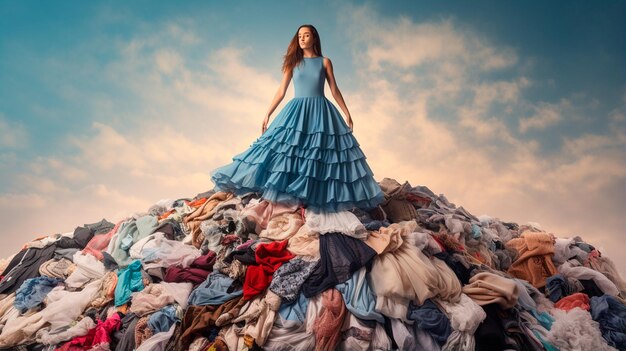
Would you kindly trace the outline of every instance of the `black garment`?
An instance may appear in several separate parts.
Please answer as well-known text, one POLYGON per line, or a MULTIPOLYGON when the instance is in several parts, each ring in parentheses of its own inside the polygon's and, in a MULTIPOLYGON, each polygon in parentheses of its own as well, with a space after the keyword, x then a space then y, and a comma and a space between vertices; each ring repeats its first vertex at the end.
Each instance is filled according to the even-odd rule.
POLYGON ((135 330, 136 324, 139 319, 137 315, 133 313, 129 313, 121 319, 121 324, 120 329, 112 333, 112 342, 118 343, 114 349, 116 351, 133 351, 135 348, 135 330))
POLYGON ((101 221, 94 223, 90 224, 86 224, 83 226, 91 230, 94 235, 103 234, 110 232, 115 226, 115 224, 107 221, 106 219, 102 219, 101 221))
POLYGON ((506 349, 507 346, 505 340, 505 331, 500 318, 498 315, 500 309, 497 304, 490 304, 482 306, 486 314, 486 318, 478 327, 475 333, 476 351, 498 351, 506 349))
POLYGON ((600 296, 604 295, 604 293, 596 284, 593 280, 579 280, 583 287, 584 288, 582 292, 588 295, 590 298, 596 296, 600 297, 600 296))
POLYGON ((40 265, 53 258, 56 247, 55 243, 42 248, 33 248, 25 249, 16 254, 2 274, 3 278, 0 282, 0 294, 10 294, 16 291, 22 284, 25 280, 40 276, 39 271, 40 265))
POLYGON ((89 241, 93 238, 94 234, 89 228, 85 227, 77 227, 75 230, 72 238, 68 237, 63 237, 56 242, 57 248, 71 248, 84 249, 89 241))
POLYGON ((475 267, 470 265, 470 268, 466 268, 464 264, 456 257, 444 251, 436 254, 434 256, 444 261, 449 268, 454 272, 458 279, 461 283, 463 285, 469 284, 469 280, 471 276, 471 273, 475 267))
POLYGON ((302 291, 308 299, 338 284, 343 283, 350 279, 353 273, 365 265, 369 271, 371 264, 371 259, 377 255, 375 251, 361 240, 338 233, 328 233, 320 236, 320 261, 302 286, 302 291))

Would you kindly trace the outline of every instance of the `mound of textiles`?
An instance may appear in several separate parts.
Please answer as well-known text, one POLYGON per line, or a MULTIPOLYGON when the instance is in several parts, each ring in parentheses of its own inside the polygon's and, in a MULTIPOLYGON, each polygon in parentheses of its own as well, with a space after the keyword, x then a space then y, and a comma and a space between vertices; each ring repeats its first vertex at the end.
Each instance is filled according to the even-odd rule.
POLYGON ((355 210, 335 213, 316 213, 306 209, 267 203, 253 193, 242 196, 210 191, 189 199, 161 200, 143 213, 114 222, 103 221, 78 227, 73 232, 45 237, 26 243, 20 252, 0 262, 0 349, 23 350, 490 350, 626 350, 626 284, 610 259, 580 237, 560 238, 533 225, 520 225, 485 216, 476 217, 426 188, 385 178, 380 184, 386 201, 372 211, 355 210))

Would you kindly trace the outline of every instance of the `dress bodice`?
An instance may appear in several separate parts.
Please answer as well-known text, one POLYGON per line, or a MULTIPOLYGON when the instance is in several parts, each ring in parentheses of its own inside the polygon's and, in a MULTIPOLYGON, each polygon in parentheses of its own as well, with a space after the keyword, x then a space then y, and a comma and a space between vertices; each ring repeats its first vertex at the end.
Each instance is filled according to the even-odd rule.
POLYGON ((325 71, 323 65, 323 56, 311 58, 304 58, 302 62, 293 69, 293 77, 295 92, 295 97, 303 97, 324 96, 325 71))

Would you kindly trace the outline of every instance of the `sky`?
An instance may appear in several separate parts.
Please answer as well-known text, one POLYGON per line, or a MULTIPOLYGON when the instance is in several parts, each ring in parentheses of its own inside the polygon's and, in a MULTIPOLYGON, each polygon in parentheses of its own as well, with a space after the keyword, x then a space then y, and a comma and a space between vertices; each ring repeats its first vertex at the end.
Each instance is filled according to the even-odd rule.
MULTIPOLYGON (((625 277, 626 183, 625 1, 341 1, 245 1, 231 2, 209 1, 75 1, 53 2, 7 0, 0 2, 0 222, 0 257, 9 257, 35 237, 73 231, 74 227, 104 219, 114 222, 147 209, 161 199, 190 198, 213 187, 208 173, 244 150, 259 136, 262 119, 279 85, 282 55, 300 23, 312 23, 320 32, 323 54, 332 60, 338 85, 354 119, 354 132, 378 181, 385 177, 427 187, 476 215, 485 215, 520 224, 532 222, 561 238, 579 236, 611 258, 625 277)), ((274 116, 294 93, 292 85, 274 116)))

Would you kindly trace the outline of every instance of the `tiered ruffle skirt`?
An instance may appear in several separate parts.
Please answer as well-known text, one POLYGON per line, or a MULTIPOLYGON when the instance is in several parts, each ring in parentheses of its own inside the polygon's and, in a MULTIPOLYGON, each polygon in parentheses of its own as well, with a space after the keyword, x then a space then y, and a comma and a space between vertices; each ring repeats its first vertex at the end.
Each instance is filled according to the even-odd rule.
POLYGON ((374 179, 373 174, 359 145, 337 109, 327 98, 322 96, 293 98, 279 113, 263 135, 256 140, 246 151, 235 156, 232 163, 216 169, 212 172, 211 176, 217 190, 228 191, 240 195, 250 192, 259 192, 267 201, 302 205, 314 210, 337 211, 350 209, 355 207, 365 209, 373 208, 384 199, 381 189, 374 179))

